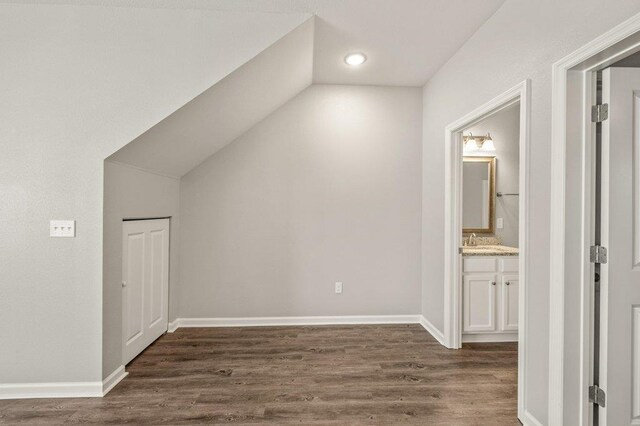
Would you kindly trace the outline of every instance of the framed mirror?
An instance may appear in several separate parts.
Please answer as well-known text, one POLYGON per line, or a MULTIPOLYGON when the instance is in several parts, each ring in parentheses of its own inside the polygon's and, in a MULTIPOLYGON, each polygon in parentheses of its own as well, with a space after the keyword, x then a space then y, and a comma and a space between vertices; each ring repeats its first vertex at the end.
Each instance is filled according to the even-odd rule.
POLYGON ((494 226, 495 216, 496 161, 495 157, 463 157, 463 164, 462 205, 462 219, 463 233, 493 234, 495 230, 494 226))

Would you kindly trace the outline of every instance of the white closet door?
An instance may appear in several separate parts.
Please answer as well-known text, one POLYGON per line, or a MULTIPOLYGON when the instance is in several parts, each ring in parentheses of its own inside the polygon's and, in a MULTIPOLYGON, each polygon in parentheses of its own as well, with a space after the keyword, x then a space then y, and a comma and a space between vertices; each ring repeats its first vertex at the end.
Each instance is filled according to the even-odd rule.
POLYGON ((167 330, 168 324, 169 224, 169 219, 129 221, 123 222, 123 280, 122 284, 123 304, 123 363, 127 364, 167 330))
POLYGON ((611 68, 603 71, 602 101, 609 104, 609 118, 602 123, 602 212, 601 245, 608 249, 608 263, 603 263, 600 267, 601 300, 600 371, 599 387, 606 391, 606 407, 600 409, 600 426, 640 425, 640 68, 611 68))

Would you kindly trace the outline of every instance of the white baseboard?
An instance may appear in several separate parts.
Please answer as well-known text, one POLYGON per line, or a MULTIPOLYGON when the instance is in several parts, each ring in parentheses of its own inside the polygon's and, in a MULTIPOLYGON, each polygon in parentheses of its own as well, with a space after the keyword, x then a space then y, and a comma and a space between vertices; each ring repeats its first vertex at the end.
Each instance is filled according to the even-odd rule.
POLYGON ((168 327, 168 332, 174 332, 177 328, 200 327, 244 327, 267 326, 293 326, 316 325, 346 325, 369 324, 397 324, 420 323, 420 315, 382 315, 380 316, 316 316, 294 317, 257 317, 235 318, 179 318, 170 323, 168 327))
POLYGON ((523 418, 520 419, 522 422, 524 426, 543 426, 543 423, 537 420, 530 412, 525 409, 524 411, 523 418))
POLYGON ((58 383, 24 383, 0 384, 0 399, 17 399, 40 398, 61 398, 84 397, 102 397, 102 382, 62 382, 58 383))
POLYGON ((441 345, 446 346, 444 342, 444 336, 442 332, 423 316, 421 314, 420 318, 420 322, 419 322, 425 330, 429 332, 441 345))
POLYGON ((168 327, 167 332, 169 333, 173 333, 181 326, 179 325, 180 319, 176 319, 173 321, 168 323, 168 327))
POLYGON ((122 365, 119 367, 106 378, 102 381, 102 396, 106 395, 109 391, 113 389, 121 380, 125 378, 128 374, 125 370, 125 367, 126 366, 122 365))
POLYGON ((377 315, 373 316, 316 316, 294 317, 256 317, 234 318, 179 318, 168 324, 168 332, 171 333, 180 328, 217 327, 295 326, 314 325, 347 325, 370 324, 419 324, 437 340, 441 344, 444 346, 444 336, 439 330, 422 315, 377 315))
POLYGON ((512 333, 495 333, 473 334, 462 334, 462 343, 495 343, 514 342, 518 342, 518 335, 517 331, 512 333))
POLYGON ((44 383, 24 383, 0 384, 0 400, 5 399, 30 399, 53 398, 71 398, 94 397, 103 397, 129 373, 125 372, 124 366, 120 366, 102 382, 66 382, 44 383))

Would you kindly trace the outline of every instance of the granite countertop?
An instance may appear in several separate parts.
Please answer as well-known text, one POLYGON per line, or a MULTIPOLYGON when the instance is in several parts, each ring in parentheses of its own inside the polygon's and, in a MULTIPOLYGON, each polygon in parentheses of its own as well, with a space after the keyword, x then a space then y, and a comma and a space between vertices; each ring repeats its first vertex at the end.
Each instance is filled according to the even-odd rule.
POLYGON ((519 256, 519 250, 518 248, 500 245, 477 245, 475 246, 464 246, 460 248, 461 256, 519 256))

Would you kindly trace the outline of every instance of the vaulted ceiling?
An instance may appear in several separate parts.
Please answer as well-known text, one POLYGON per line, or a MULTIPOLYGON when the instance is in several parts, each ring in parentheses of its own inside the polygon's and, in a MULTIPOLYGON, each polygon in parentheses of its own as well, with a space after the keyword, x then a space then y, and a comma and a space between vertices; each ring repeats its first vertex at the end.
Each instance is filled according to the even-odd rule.
MULTIPOLYGON (((171 114, 110 157, 110 159, 148 170, 176 177, 182 176, 265 118, 312 83, 402 86, 422 86, 495 11, 505 0, 469 1, 465 0, 265 0, 110 0, 109 5, 178 9, 213 9, 235 14, 261 13, 266 17, 289 16, 314 16, 282 38, 222 79, 216 79, 209 88, 171 114), (364 52, 369 59, 363 66, 355 68, 345 64, 344 57, 349 52, 364 52)), ((103 4, 106 0, 84 0, 82 4, 103 4)), ((246 28, 247 35, 252 33, 252 28, 246 28)))
POLYGON ((185 174, 207 158, 238 137, 303 90, 312 83, 314 21, 311 17, 301 25, 157 124, 111 156, 110 160, 133 165, 139 168, 177 177, 185 174))
POLYGON ((504 0, 8 0, 21 3, 63 3, 150 8, 189 9, 209 9, 241 12, 290 13, 308 13, 317 16, 314 52, 314 82, 319 83, 414 86, 422 86, 504 2, 504 0), (344 67, 343 57, 350 51, 364 51, 368 57, 367 66, 357 70, 344 67))

